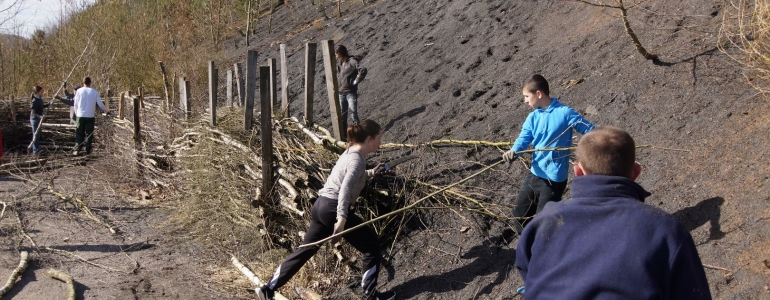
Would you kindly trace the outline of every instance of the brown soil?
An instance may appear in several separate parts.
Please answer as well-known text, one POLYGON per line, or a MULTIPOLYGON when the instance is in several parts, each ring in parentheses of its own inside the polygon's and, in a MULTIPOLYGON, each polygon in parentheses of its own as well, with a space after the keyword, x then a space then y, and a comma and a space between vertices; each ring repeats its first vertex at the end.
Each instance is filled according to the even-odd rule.
MULTIPOLYGON (((770 208, 770 152, 770 104, 746 84, 741 67, 717 48, 719 26, 722 19, 722 1, 649 1, 629 11, 632 25, 647 49, 661 58, 657 61, 646 60, 634 50, 616 11, 565 1, 440 0, 416 1, 343 1, 341 18, 336 18, 336 3, 315 6, 294 0, 276 10, 272 33, 267 35, 266 20, 260 21, 253 48, 260 52, 260 60, 278 57, 278 43, 288 44, 291 110, 301 116, 304 43, 333 39, 361 57, 370 74, 360 88, 359 115, 379 121, 386 128, 383 141, 416 143, 441 138, 465 140, 513 141, 530 109, 521 100, 520 81, 530 74, 540 73, 550 80, 552 93, 599 125, 616 125, 629 131, 639 143, 658 147, 640 149, 638 156, 645 169, 638 182, 654 194, 647 202, 671 213, 693 233, 703 263, 730 270, 705 269, 715 299, 759 299, 769 297, 770 270, 763 261, 770 259, 770 208), (569 80, 581 81, 571 87, 569 80)), ((43 277, 46 267, 60 268, 75 276, 81 298, 188 299, 250 297, 243 289, 236 295, 220 292, 238 284, 225 256, 166 233, 162 224, 174 210, 158 201, 148 204, 134 202, 135 190, 110 180, 109 156, 100 154, 86 165, 62 170, 55 182, 72 195, 91 187, 94 211, 116 224, 121 234, 113 235, 82 217, 52 196, 33 197, 24 202, 26 229, 40 245, 71 251, 117 270, 132 270, 136 259, 140 268, 128 275, 91 266, 66 256, 39 255, 11 295, 14 299, 57 298, 65 289, 43 277)), ((394 243, 382 244, 387 261, 380 286, 400 293, 399 299, 511 299, 522 282, 513 264, 515 243, 499 242, 505 224, 478 215, 448 210, 426 210, 419 213, 394 243)), ((496 148, 453 148, 419 153, 426 164, 424 180, 440 186, 470 175, 502 153, 496 148)), ((527 168, 516 165, 500 167, 464 185, 464 191, 478 198, 507 208, 527 168)), ((7 214, 1 221, 3 238, 0 260, 0 274, 8 274, 19 263, 15 246, 19 237, 7 233, 15 219, 7 214)), ((316 78, 316 121, 330 129, 320 49, 316 78)), ((0 187, 6 195, 20 195, 32 189, 32 183, 0 176, 0 187)), ((245 40, 228 40, 228 63, 245 60, 245 40)), ((320 291, 332 299, 350 299, 357 289, 343 287, 320 291)), ((385 157, 404 154, 387 152, 385 157)))

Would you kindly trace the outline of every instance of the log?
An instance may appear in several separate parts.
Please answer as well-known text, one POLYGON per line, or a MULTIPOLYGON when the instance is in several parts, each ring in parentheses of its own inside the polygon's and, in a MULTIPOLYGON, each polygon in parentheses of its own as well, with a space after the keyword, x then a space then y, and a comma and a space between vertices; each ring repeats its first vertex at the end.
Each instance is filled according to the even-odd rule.
MULTIPOLYGON (((253 272, 240 262, 235 256, 231 256, 231 261, 235 267, 245 275, 249 281, 251 281, 255 286, 260 287, 266 284, 258 278, 253 272)), ((274 296, 275 300, 289 300, 287 298, 280 294, 281 293, 276 292, 274 296)))
POLYGON ((0 289, 0 296, 5 294, 12 289, 15 284, 17 279, 23 274, 26 269, 28 260, 28 251, 20 251, 20 260, 19 264, 16 269, 14 269, 5 285, 0 289))
POLYGON ((70 275, 58 270, 52 269, 48 269, 46 272, 46 276, 50 278, 59 280, 67 284, 67 300, 76 300, 76 294, 74 286, 74 280, 70 275))

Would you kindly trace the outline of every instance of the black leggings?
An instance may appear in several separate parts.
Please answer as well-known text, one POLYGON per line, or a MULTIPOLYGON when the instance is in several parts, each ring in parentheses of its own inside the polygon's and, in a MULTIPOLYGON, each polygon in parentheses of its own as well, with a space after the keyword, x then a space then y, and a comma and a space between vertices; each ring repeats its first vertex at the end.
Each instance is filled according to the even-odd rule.
MULTIPOLYGON (((365 293, 369 293, 376 287, 380 264, 382 259, 376 232, 369 226, 365 226, 343 235, 343 238, 363 255, 363 267, 365 271, 362 281, 362 287, 365 293)), ((303 244, 312 243, 328 237, 332 235, 336 218, 337 200, 319 196, 313 205, 311 215, 311 223, 304 237, 303 244)), ((272 277, 268 282, 268 288, 274 291, 282 286, 297 273, 306 262, 319 250, 320 246, 310 246, 297 249, 281 263, 272 277)), ((347 219, 345 229, 353 227, 363 223, 362 218, 349 211, 347 219)))
POLYGON ((556 182, 541 178, 535 175, 530 172, 525 178, 522 184, 514 204, 513 211, 514 220, 513 224, 518 234, 521 234, 524 227, 532 218, 536 213, 541 211, 548 201, 560 201, 567 185, 567 181, 560 182, 556 182))

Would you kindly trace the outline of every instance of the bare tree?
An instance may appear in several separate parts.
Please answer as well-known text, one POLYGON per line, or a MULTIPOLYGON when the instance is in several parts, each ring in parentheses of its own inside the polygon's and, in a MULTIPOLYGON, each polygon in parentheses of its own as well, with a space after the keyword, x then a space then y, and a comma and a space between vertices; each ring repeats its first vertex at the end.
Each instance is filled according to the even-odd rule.
POLYGON ((0 29, 4 28, 8 22, 14 19, 21 11, 23 7, 24 0, 0 0, 0 29))

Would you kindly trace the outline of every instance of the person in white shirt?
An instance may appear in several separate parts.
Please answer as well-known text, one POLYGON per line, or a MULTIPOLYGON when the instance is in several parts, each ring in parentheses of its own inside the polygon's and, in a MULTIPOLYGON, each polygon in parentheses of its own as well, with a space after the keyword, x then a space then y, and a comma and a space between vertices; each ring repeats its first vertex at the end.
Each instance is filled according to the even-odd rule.
POLYGON ((75 156, 79 155, 81 149, 85 146, 85 150, 88 155, 92 152, 93 133, 95 121, 95 109, 98 104, 100 109, 109 115, 110 113, 100 98, 98 91, 90 87, 91 81, 91 77, 85 77, 83 81, 84 86, 78 89, 74 98, 74 104, 76 119, 76 143, 74 153, 75 156))

